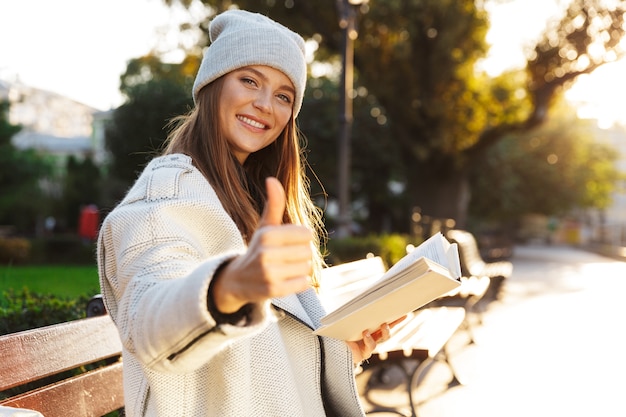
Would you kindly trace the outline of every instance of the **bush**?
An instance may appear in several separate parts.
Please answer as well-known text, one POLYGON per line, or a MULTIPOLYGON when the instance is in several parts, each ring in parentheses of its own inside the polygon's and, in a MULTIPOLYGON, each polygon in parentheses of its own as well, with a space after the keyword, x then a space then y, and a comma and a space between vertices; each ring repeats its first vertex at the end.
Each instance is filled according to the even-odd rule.
POLYGON ((370 253, 381 257, 388 268, 406 255, 406 249, 407 245, 412 244, 416 245, 420 243, 405 235, 395 234, 389 234, 387 235, 371 235, 363 237, 350 237, 342 239, 330 239, 327 245, 327 261, 329 265, 335 265, 364 258, 370 253))
POLYGON ((58 265, 58 264, 81 265, 90 265, 96 262, 96 258, 95 254, 96 250, 95 242, 86 242, 76 235, 58 235, 56 236, 36 239, 32 240, 32 254, 28 263, 35 264, 58 265))
POLYGON ((17 238, 13 237, 11 238, 0 238, 0 264, 21 264, 29 258, 31 251, 31 244, 26 238, 17 238))
POLYGON ((86 307, 89 297, 85 295, 75 299, 68 299, 55 296, 32 293, 27 287, 18 292, 13 289, 3 292, 0 298, 0 335, 31 329, 78 319, 86 317, 86 307))

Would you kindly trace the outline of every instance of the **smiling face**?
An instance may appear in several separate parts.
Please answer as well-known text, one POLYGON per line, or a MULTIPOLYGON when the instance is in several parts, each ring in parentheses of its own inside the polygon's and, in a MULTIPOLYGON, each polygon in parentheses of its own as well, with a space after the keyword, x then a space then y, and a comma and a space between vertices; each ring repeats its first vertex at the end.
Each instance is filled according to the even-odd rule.
POLYGON ((271 144, 285 128, 292 114, 295 91, 293 84, 285 74, 278 70, 265 66, 249 66, 232 71, 224 76, 224 82, 220 97, 219 116, 223 136, 227 141, 231 151, 242 165, 249 155, 271 144))

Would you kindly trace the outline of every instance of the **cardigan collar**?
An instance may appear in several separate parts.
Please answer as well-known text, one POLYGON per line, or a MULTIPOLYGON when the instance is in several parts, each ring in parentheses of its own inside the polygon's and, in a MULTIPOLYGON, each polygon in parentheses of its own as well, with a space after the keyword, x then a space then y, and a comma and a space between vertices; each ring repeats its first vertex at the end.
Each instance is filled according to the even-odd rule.
POLYGON ((304 292, 279 298, 273 298, 271 301, 274 306, 286 312, 295 317, 311 328, 316 330, 320 325, 320 319, 324 314, 323 308, 321 306, 314 290, 311 289, 304 292))

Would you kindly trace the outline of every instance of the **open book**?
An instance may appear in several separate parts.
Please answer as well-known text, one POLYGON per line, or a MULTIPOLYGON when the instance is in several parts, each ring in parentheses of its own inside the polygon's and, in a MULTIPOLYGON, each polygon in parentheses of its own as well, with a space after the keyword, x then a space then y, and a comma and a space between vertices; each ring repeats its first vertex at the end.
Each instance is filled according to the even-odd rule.
POLYGON ((362 332, 367 329, 373 331, 384 323, 393 321, 411 312, 457 288, 460 284, 460 265, 457 244, 452 244, 440 233, 436 233, 395 264, 372 285, 344 304, 329 313, 321 319, 321 326, 313 333, 342 340, 350 341, 362 339, 362 332))

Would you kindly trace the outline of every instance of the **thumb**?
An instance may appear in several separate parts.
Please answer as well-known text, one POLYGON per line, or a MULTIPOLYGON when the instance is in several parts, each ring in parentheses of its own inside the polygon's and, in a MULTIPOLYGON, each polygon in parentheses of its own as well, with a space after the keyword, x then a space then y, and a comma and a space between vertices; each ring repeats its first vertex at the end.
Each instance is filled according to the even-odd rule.
POLYGON ((266 180, 266 185, 267 199, 262 217, 261 216, 260 225, 261 227, 271 225, 281 225, 283 221, 283 217, 286 205, 286 198, 284 189, 279 180, 273 177, 268 177, 266 180))

